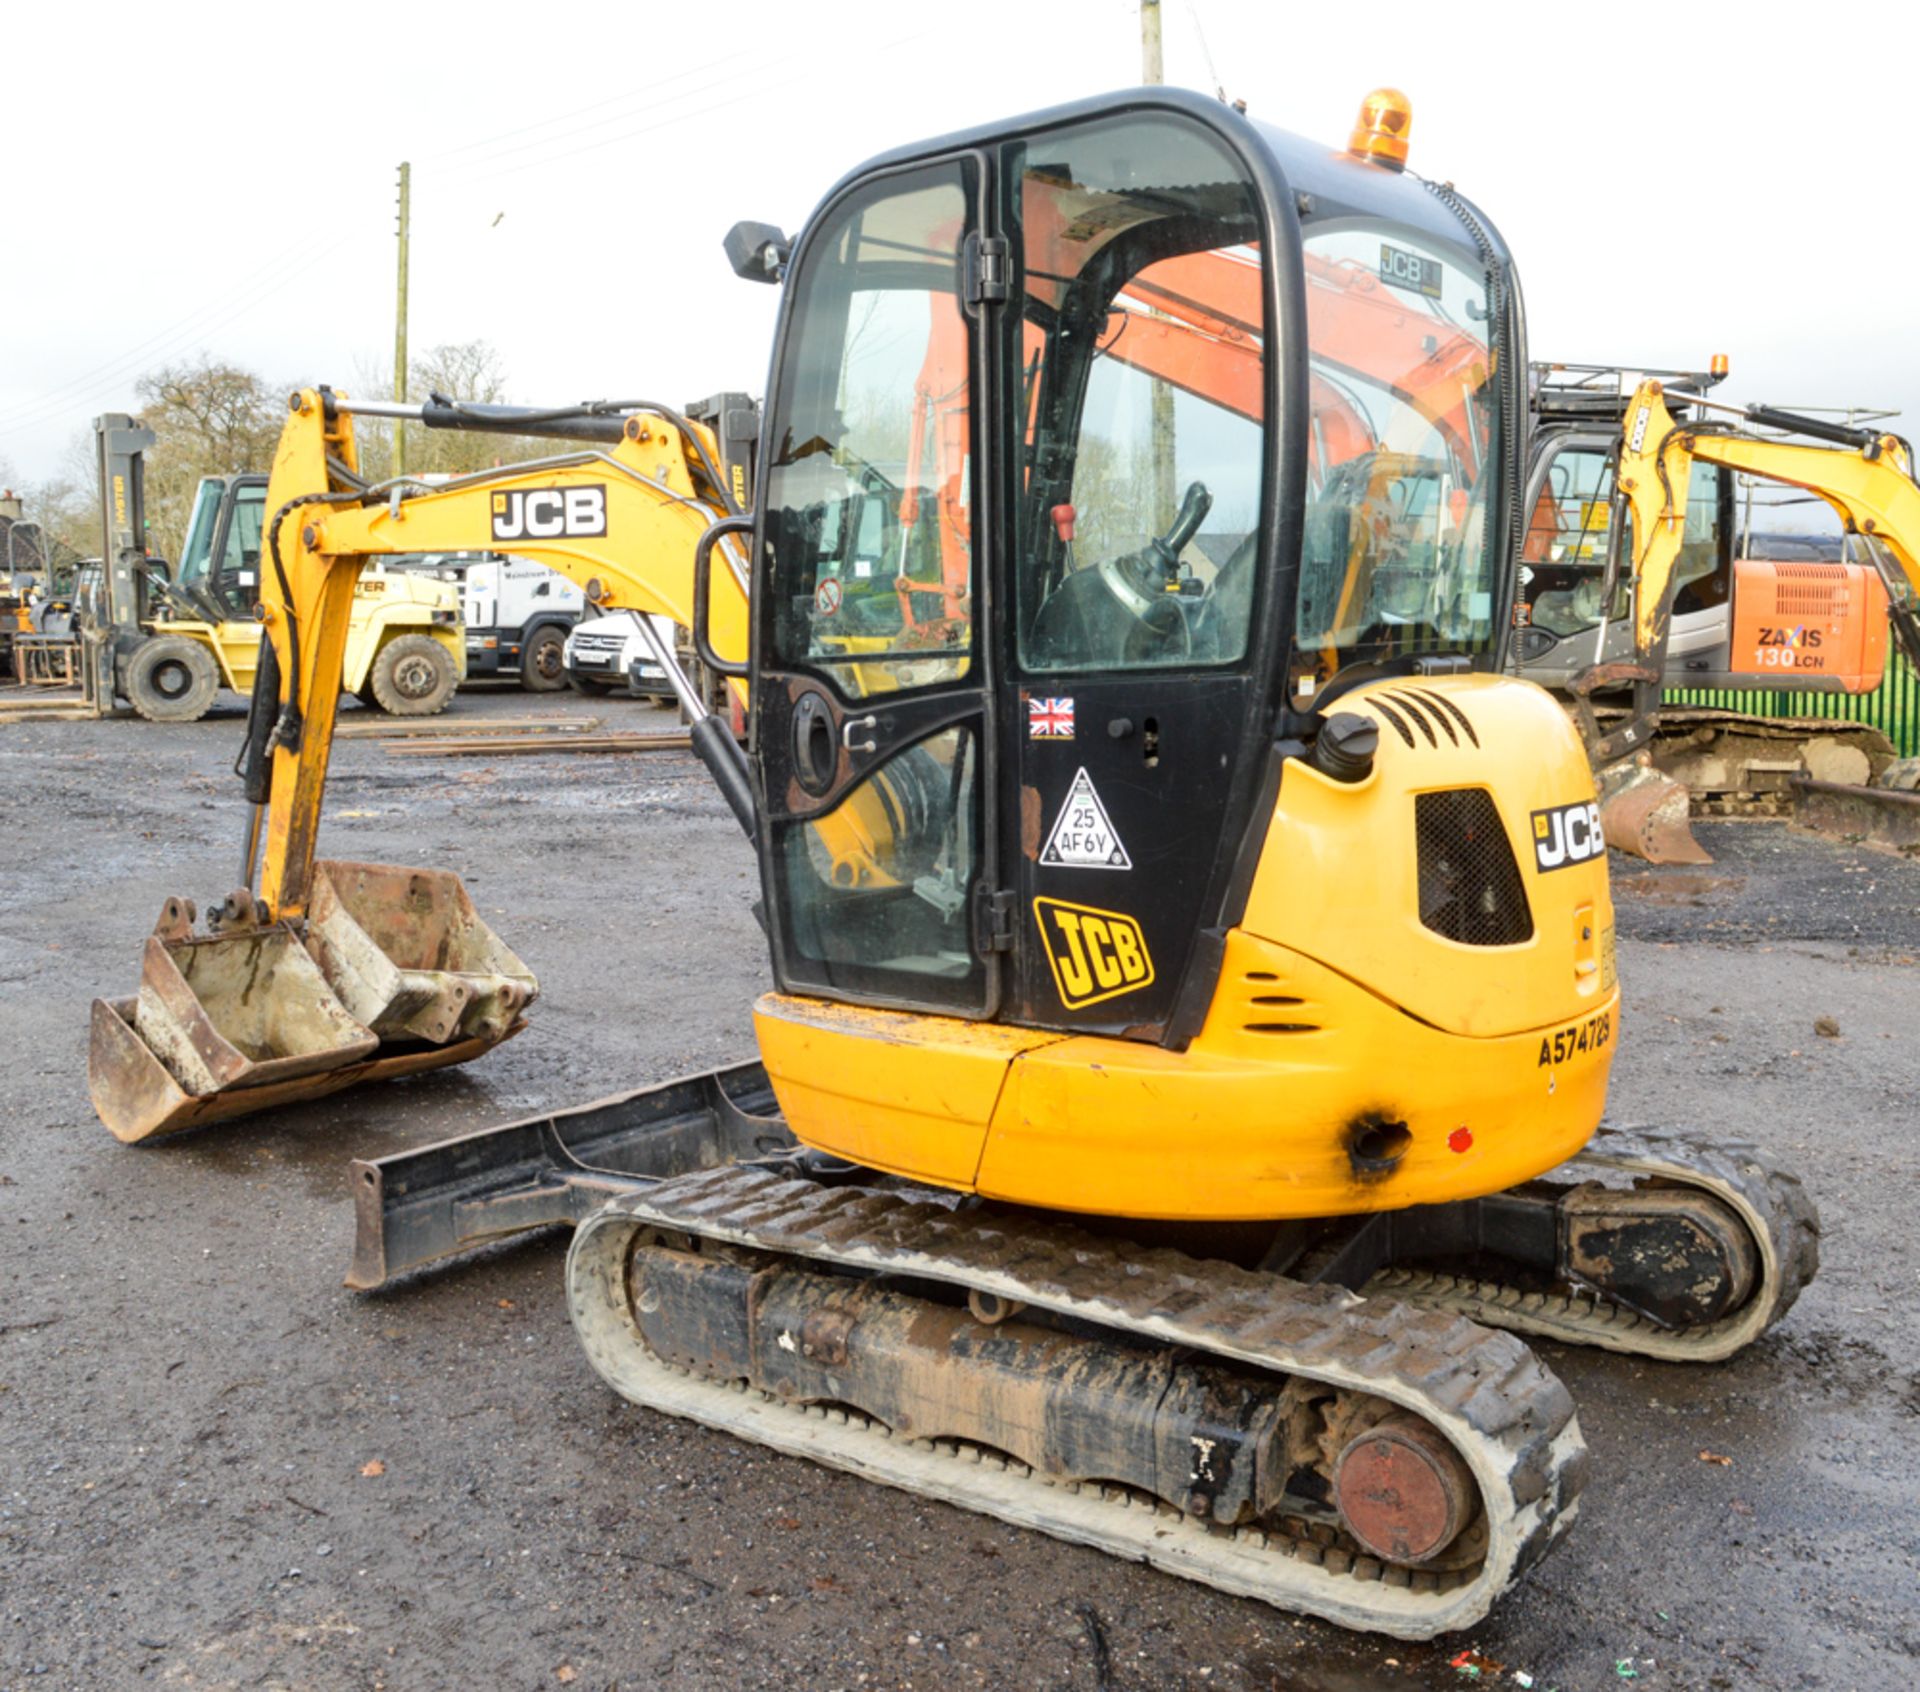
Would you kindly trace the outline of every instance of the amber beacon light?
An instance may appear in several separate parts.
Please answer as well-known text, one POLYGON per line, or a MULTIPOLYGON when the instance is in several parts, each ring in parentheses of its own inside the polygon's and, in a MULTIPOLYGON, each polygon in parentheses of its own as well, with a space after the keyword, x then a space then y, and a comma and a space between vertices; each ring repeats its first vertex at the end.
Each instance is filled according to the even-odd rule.
POLYGON ((1349 153, 1397 171, 1404 170, 1407 160, 1412 116, 1410 99, 1396 88, 1379 88, 1364 97, 1348 146, 1349 153))

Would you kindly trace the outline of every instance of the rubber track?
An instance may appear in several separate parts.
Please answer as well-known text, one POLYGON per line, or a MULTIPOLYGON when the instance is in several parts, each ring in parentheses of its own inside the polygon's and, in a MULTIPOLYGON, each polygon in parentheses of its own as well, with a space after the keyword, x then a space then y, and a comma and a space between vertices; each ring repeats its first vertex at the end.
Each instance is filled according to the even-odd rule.
POLYGON ((1473 1625, 1572 1521, 1587 1462, 1570 1393, 1520 1341, 1459 1317, 1101 1239, 1063 1222, 918 1200, 906 1193, 823 1187, 769 1171, 731 1166, 677 1178, 613 1202, 578 1227, 568 1263, 569 1304, 582 1343, 598 1371, 624 1396, 802 1456, 1352 1628, 1417 1639, 1473 1625), (739 1383, 710 1380, 665 1366, 644 1347, 627 1306, 626 1264, 634 1234, 655 1227, 791 1257, 981 1289, 1128 1334, 1382 1397, 1417 1412, 1442 1430, 1471 1465, 1488 1508, 1488 1554, 1478 1569, 1447 1576, 1407 1571, 1287 1535, 1206 1525, 1113 1488, 1061 1484, 953 1441, 910 1441, 852 1413, 792 1407, 739 1383))
POLYGON ((1761 1283, 1741 1309, 1715 1322, 1688 1329, 1669 1329, 1594 1292, 1542 1293, 1485 1281, 1408 1269, 1386 1269, 1368 1284, 1369 1296, 1389 1296, 1501 1328, 1666 1361, 1719 1361, 1736 1353, 1785 1315, 1817 1271, 1820 1224, 1816 1210, 1797 1177, 1773 1164, 1759 1149, 1745 1142, 1709 1142, 1654 1129, 1602 1130, 1580 1155, 1542 1178, 1557 1184, 1578 1182, 1613 1173, 1655 1177, 1707 1191, 1735 1210, 1754 1238, 1761 1264, 1761 1283))

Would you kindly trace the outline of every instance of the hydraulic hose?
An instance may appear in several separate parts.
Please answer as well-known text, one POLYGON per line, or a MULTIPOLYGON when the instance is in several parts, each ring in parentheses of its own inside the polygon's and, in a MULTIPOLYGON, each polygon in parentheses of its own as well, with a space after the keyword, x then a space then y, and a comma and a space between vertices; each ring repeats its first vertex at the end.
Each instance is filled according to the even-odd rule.
POLYGON ((726 515, 738 515, 740 508, 689 419, 677 409, 649 400, 593 401, 570 407, 536 409, 458 401, 436 392, 421 409, 421 421, 429 428, 618 442, 623 439, 627 414, 642 411, 656 414, 680 431, 688 450, 718 494, 726 515))
POLYGON ((246 800, 257 807, 270 800, 272 765, 270 752, 274 713, 278 703, 280 675, 277 650, 263 630, 249 705, 244 744, 233 771, 242 779, 246 800))

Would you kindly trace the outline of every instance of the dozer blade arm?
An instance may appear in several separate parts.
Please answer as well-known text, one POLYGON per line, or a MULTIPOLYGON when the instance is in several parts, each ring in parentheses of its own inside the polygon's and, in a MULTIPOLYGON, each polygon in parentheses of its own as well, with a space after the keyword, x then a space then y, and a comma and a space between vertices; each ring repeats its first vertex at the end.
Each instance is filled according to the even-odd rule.
MULTIPOLYGON (((147 947, 137 996, 95 1004, 89 1083, 96 1110, 116 1136, 131 1141, 331 1092, 354 1081, 467 1061, 515 1033, 538 989, 531 970, 487 927, 454 874, 386 865, 318 862, 315 855, 355 585, 367 558, 398 553, 511 549, 579 582, 595 605, 706 623, 713 655, 732 665, 747 649, 747 569, 731 538, 701 546, 715 522, 738 515, 721 479, 713 437, 674 413, 518 414, 438 405, 406 412, 432 425, 499 429, 519 420, 544 433, 575 422, 593 445, 430 487, 404 478, 370 487, 359 477, 350 401, 313 388, 294 394, 269 481, 261 611, 266 641, 248 732, 246 884, 220 903, 197 934, 192 903, 171 898, 147 947), (714 591, 696 593, 696 561, 717 549, 714 591), (264 810, 265 846, 257 895, 251 882, 264 810)), ((753 815, 739 750, 643 615, 637 622, 694 720, 693 741, 744 822, 753 815)))

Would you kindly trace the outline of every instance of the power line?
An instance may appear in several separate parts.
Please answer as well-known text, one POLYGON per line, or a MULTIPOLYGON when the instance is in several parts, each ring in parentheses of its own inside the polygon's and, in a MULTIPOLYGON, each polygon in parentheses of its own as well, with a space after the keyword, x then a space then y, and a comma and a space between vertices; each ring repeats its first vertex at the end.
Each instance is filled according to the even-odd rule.
POLYGON ((130 354, 112 365, 99 367, 102 372, 113 372, 88 388, 76 382, 63 391, 68 397, 36 401, 29 415, 0 425, 0 438, 9 438, 43 428, 63 413, 88 407, 122 389, 132 369, 161 360, 231 326, 234 322, 292 283, 305 269, 306 254, 293 267, 237 301, 217 317, 173 338, 157 337, 142 345, 152 350, 130 354))
MULTIPOLYGON (((483 169, 486 159, 471 161, 471 166, 456 165, 446 180, 447 187, 466 188, 547 165, 560 163, 607 146, 615 146, 664 129, 687 125, 716 112, 759 98, 776 86, 790 83, 797 63, 806 63, 804 57, 761 67, 770 77, 726 97, 572 148, 494 170, 483 169)), ((868 49, 868 60, 916 43, 939 32, 932 26, 868 49)), ((740 78, 729 75, 669 97, 663 104, 671 104, 717 88, 736 86, 740 78)), ((498 157, 546 145, 563 137, 554 135, 520 148, 506 149, 498 157)))
POLYGON ((1216 93, 1223 102, 1227 99, 1226 92, 1216 69, 1198 9, 1197 0, 1186 0, 1187 9, 1200 45, 1203 58, 1207 66, 1209 79, 1214 85, 1216 93))
MULTIPOLYGON (((437 164, 475 150, 488 148, 539 129, 549 128, 609 106, 624 106, 670 84, 752 55, 745 49, 680 70, 650 84, 643 84, 611 97, 490 136, 478 138, 420 159, 422 164, 437 164)), ((547 140, 563 138, 566 134, 616 121, 621 114, 617 113, 563 131, 547 140)), ((526 145, 543 144, 537 141, 526 145)))
POLYGON ((237 299, 270 273, 288 274, 305 264, 307 255, 296 252, 268 262, 221 299, 203 302, 174 324, 91 370, 82 373, 33 399, 0 408, 0 423, 24 411, 36 411, 66 394, 86 386, 107 373, 119 371, 124 364, 137 363, 148 350, 210 314, 220 312, 230 300, 237 299))
POLYGON ((703 116, 761 97, 763 89, 754 87, 703 107, 692 113, 675 115, 650 124, 643 125, 566 151, 455 179, 446 185, 457 190, 478 187, 503 178, 560 163, 609 146, 618 145, 660 130, 685 125, 692 117, 703 116))

